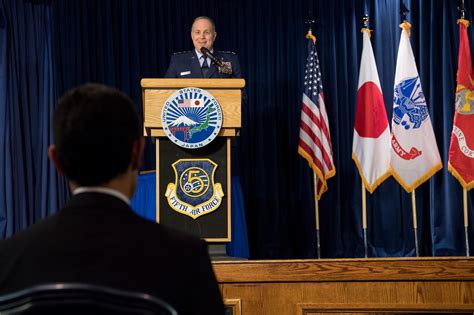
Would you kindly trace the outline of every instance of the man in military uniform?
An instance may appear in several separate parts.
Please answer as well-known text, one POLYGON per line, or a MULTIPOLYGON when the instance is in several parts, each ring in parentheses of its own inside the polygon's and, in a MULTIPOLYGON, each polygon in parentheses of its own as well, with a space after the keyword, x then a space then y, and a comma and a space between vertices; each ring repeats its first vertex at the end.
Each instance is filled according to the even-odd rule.
POLYGON ((191 36, 195 50, 177 53, 172 56, 169 67, 165 75, 166 78, 241 78, 241 71, 239 61, 237 55, 232 52, 217 51, 212 48, 216 37, 215 25, 211 18, 204 16, 200 16, 195 19, 192 25, 191 32, 191 36), (213 64, 210 59, 201 52, 202 47, 206 48, 219 60, 223 60, 224 66, 220 68, 213 64))

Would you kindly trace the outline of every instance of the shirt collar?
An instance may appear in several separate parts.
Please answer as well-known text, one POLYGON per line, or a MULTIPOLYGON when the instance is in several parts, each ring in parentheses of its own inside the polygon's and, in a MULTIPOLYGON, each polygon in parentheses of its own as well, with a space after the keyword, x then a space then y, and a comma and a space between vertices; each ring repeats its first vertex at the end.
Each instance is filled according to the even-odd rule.
POLYGON ((111 188, 99 186, 88 186, 86 187, 79 187, 75 189, 72 193, 73 195, 77 195, 83 193, 87 193, 91 192, 98 193, 107 194, 115 197, 122 200, 123 201, 130 206, 130 202, 129 198, 122 193, 117 190, 111 188))
MULTIPOLYGON (((204 62, 204 59, 200 58, 204 55, 201 52, 196 49, 195 50, 195 51, 197 55, 199 62, 201 65, 202 67, 202 63, 204 62)), ((207 60, 208 65, 210 65, 210 60, 208 57, 207 60)), ((209 51, 212 53, 214 53, 214 50, 212 49, 209 51)))

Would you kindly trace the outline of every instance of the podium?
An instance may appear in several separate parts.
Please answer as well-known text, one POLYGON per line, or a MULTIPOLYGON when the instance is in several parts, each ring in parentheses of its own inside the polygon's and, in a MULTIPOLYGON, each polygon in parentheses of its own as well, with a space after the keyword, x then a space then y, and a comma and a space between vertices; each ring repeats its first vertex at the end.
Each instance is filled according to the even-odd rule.
MULTIPOLYGON (((156 142, 156 222, 199 236, 209 242, 222 243, 231 241, 231 138, 238 135, 241 125, 241 110, 242 90, 245 85, 245 79, 141 79, 144 126, 144 135, 153 138, 156 142), (188 117, 176 119, 181 124, 167 125, 166 114, 178 111, 194 114, 193 106, 211 98, 217 105, 221 126, 212 141, 206 140, 199 144, 192 144, 189 139, 193 136, 188 125, 188 117), (193 197, 205 198, 206 195, 212 196, 205 201, 195 204, 193 197), (178 134, 182 137, 179 140, 173 136, 178 134), (184 202, 180 196, 187 198, 184 202)), ((199 127, 194 129, 200 130, 207 129, 209 119, 199 127)))

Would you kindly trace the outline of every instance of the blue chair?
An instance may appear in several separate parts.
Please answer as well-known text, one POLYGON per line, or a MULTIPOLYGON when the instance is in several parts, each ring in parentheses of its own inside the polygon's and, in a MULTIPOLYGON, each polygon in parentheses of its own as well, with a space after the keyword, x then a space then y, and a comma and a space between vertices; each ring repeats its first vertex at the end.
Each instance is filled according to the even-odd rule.
POLYGON ((69 283, 54 283, 50 284, 38 285, 15 292, 0 296, 0 314, 13 315, 19 314, 23 315, 30 314, 90 314, 149 315, 153 314, 166 315, 176 315, 177 313, 172 306, 165 302, 148 294, 121 290, 93 284, 69 283))

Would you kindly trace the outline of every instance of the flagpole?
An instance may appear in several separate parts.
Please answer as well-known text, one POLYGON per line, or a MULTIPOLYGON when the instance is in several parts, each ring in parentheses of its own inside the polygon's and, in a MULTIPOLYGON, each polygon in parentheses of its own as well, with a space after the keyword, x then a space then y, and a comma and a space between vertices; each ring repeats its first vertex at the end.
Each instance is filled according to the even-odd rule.
MULTIPOLYGON (((368 258, 368 254, 367 235, 367 229, 366 208, 366 190, 361 176, 362 196, 362 218, 363 232, 364 250, 364 254, 365 258, 368 258)), ((363 17, 363 27, 368 30, 369 17, 366 13, 363 17)), ((370 31, 368 31, 369 36, 370 38, 370 31)))
POLYGON ((319 215, 319 206, 317 190, 317 176, 314 172, 313 175, 314 186, 315 206, 315 217, 316 231, 317 251, 317 256, 319 260, 321 258, 320 245, 320 234, 319 215))
POLYGON ((390 131, 375 59, 372 46, 370 39, 372 30, 369 29, 369 17, 366 13, 362 18, 363 26, 361 30, 363 43, 359 74, 359 85, 356 97, 356 104, 353 139, 352 156, 361 178, 362 222, 364 249, 364 257, 368 259, 367 213, 366 198, 366 189, 371 193, 389 176, 390 154, 388 143, 390 143, 390 131), (377 128, 370 127, 376 120, 377 128))
POLYGON ((362 189, 362 218, 363 232, 364 248, 365 258, 368 258, 368 253, 367 234, 367 230, 366 201, 366 190, 363 182, 361 179, 362 189))
MULTIPOLYGON (((464 219, 465 239, 466 252, 466 256, 470 256, 469 240, 468 235, 468 225, 469 227, 468 219, 468 215, 467 194, 467 190, 464 186, 463 189, 463 205, 464 219)), ((461 3, 460 7, 458 7, 458 9, 461 13, 460 19, 465 21, 465 9, 464 0, 462 0, 461 3)), ((460 21, 461 20, 458 20, 458 25, 460 21)))
POLYGON ((461 0, 460 7, 456 8, 461 12, 461 16, 460 18, 464 20, 465 18, 465 7, 464 0, 461 0))
POLYGON ((466 252, 466 256, 470 256, 469 242, 468 235, 468 225, 469 227, 468 218, 468 213, 467 196, 467 192, 466 188, 463 188, 463 198, 464 218, 464 222, 465 234, 466 252))
POLYGON ((308 53, 306 67, 306 71, 313 72, 315 78, 304 81, 305 90, 303 94, 300 129, 300 136, 298 148, 298 153, 306 159, 313 170, 313 174, 315 203, 315 221, 317 248, 317 258, 321 258, 320 232, 319 215, 319 204, 318 197, 327 190, 327 185, 326 180, 335 175, 335 171, 330 140, 329 125, 324 100, 322 93, 321 74, 319 67, 319 61, 315 45, 316 43, 316 38, 312 33, 311 27, 314 22, 311 11, 309 11, 309 16, 305 23, 309 28, 306 37, 308 40, 308 53), (320 123, 306 114, 304 108, 313 111, 313 105, 320 114, 320 123), (327 163, 326 157, 328 157, 330 163, 327 163), (320 164, 326 167, 317 166, 320 164), (319 188, 317 183, 321 184, 319 188), (318 141, 313 138, 317 137, 318 141), (308 124, 307 120, 311 121, 308 124))
POLYGON ((413 224, 414 234, 415 246, 416 256, 419 257, 419 247, 418 243, 417 226, 417 216, 416 203, 415 188, 412 192, 412 210, 413 224))
MULTIPOLYGON (((415 189, 413 189, 412 194, 412 217, 414 234, 415 248, 416 256, 419 257, 418 235, 417 232, 417 221, 416 200, 415 189)), ((411 25, 408 23, 407 18, 407 14, 409 11, 405 5, 403 0, 400 0, 400 10, 401 22, 400 27, 405 30, 408 37, 410 37, 410 29, 411 25)))

